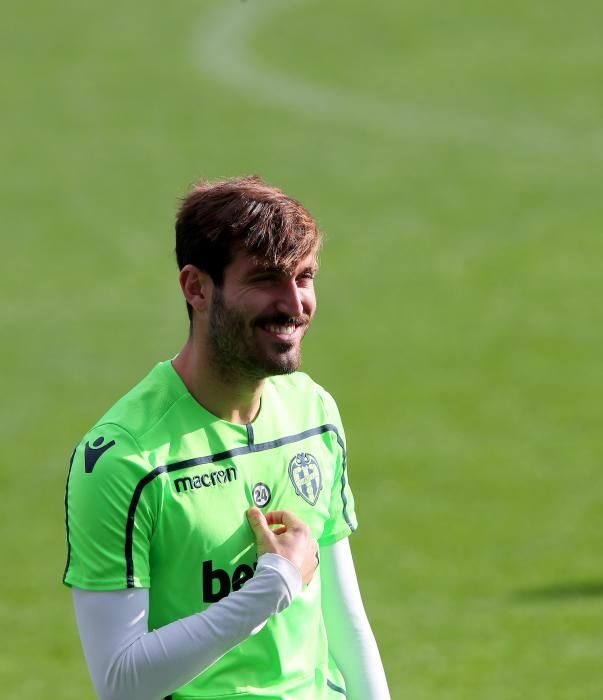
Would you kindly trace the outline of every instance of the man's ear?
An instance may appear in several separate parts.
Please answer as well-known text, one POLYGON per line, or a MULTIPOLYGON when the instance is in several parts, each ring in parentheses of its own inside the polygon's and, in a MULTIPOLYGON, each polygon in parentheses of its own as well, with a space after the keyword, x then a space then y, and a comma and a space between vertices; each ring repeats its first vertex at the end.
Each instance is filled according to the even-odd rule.
POLYGON ((195 266, 187 263, 181 270, 179 274, 179 281, 184 297, 193 309, 201 313, 205 312, 209 307, 211 300, 214 285, 210 276, 195 266))

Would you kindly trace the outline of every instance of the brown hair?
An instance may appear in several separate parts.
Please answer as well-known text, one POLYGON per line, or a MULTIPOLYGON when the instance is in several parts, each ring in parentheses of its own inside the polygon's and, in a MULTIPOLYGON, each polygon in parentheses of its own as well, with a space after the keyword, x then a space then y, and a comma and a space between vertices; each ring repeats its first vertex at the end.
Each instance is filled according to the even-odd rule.
MULTIPOLYGON (((179 269, 190 263, 208 273, 218 287, 223 283, 225 269, 232 260, 237 247, 265 259, 268 265, 290 269, 306 256, 320 249, 321 235, 312 216, 299 202, 256 176, 223 179, 215 182, 201 181, 184 197, 176 219, 176 256, 179 269)), ((187 303, 190 319, 193 311, 187 303)))

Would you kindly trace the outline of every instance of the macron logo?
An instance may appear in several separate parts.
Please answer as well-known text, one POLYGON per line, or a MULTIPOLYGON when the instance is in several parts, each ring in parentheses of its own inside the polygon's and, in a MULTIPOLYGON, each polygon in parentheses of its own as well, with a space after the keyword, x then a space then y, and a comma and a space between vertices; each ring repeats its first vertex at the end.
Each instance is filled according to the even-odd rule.
POLYGON ((101 436, 96 439, 90 447, 89 442, 86 442, 85 447, 84 459, 85 465, 85 471, 87 474, 91 473, 100 457, 109 449, 117 443, 113 440, 107 443, 103 444, 105 438, 101 436))
POLYGON ((237 473, 236 468, 231 466, 225 469, 211 472, 200 475, 181 477, 174 480, 174 484, 178 493, 220 485, 228 483, 237 479, 237 473))

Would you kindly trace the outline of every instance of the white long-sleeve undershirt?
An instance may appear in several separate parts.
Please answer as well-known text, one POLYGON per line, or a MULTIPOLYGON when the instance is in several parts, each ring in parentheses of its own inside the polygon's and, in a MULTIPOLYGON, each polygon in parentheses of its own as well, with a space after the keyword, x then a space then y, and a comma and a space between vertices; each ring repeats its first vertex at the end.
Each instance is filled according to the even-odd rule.
MULTIPOLYGON (((90 675, 100 700, 160 700, 204 671, 231 649, 260 629, 271 616, 284 610, 302 589, 301 572, 289 561, 275 553, 260 556, 255 574, 239 591, 233 592, 204 611, 173 622, 154 631, 148 632, 148 588, 111 591, 89 591, 73 588, 73 595, 78 626, 90 675)), ((348 700, 389 700, 389 693, 377 647, 362 604, 348 541, 344 539, 334 545, 321 548, 323 610, 330 648, 345 678, 348 700)))
POLYGON ((329 547, 321 549, 321 582, 322 610, 325 623, 330 651, 345 679, 348 700, 389 700, 390 696, 384 671, 377 644, 371 628, 363 605, 348 539, 346 538, 329 547))

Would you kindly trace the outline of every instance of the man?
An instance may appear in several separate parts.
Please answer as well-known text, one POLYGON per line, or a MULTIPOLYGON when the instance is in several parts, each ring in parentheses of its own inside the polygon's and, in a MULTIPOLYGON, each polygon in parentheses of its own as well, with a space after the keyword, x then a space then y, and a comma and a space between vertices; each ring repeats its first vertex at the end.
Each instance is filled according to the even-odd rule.
POLYGON ((315 222, 301 204, 255 177, 199 183, 183 201, 176 221, 176 254, 190 321, 190 336, 176 359, 158 365, 96 424, 75 450, 70 466, 66 496, 68 553, 64 582, 72 587, 78 625, 90 673, 99 697, 105 700, 280 698, 284 700, 325 700, 346 696, 354 700, 388 700, 389 694, 377 647, 362 605, 347 538, 357 528, 353 499, 348 482, 344 433, 336 406, 330 395, 299 371, 301 341, 316 311, 314 287, 320 236, 315 222))

